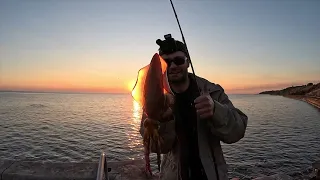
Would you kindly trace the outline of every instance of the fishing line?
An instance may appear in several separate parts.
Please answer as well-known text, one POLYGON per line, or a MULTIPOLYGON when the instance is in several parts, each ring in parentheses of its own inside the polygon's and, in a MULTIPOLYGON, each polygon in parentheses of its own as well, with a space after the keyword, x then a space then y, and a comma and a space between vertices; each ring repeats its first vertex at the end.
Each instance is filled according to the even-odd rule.
MULTIPOLYGON (((182 30, 177 14, 173 4, 172 0, 170 0, 171 5, 177 22, 179 27, 183 42, 184 43, 186 47, 187 55, 189 59, 192 71, 192 73, 194 77, 199 93, 201 94, 201 91, 198 84, 195 73, 191 59, 187 46, 182 30)), ((209 147, 211 148, 212 154, 214 156, 212 156, 214 163, 215 167, 216 175, 217 180, 221 179, 219 177, 216 161, 213 149, 211 147, 209 143, 209 147)))
POLYGON ((171 5, 177 21, 180 31, 180 32, 182 36, 183 43, 184 43, 186 48, 188 59, 189 59, 192 71, 192 73, 196 82, 196 83, 199 93, 201 93, 201 91, 198 84, 195 73, 191 59, 187 46, 182 30, 178 17, 173 4, 172 1, 173 0, 170 0, 171 5))

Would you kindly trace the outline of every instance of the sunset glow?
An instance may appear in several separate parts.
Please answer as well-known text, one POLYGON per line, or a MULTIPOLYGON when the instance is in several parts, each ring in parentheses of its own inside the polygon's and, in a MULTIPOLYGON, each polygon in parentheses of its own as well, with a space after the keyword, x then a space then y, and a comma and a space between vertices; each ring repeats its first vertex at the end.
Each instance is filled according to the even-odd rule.
MULTIPOLYGON (((155 43, 156 39, 164 39, 163 35, 171 33, 173 37, 181 41, 181 35, 172 11, 167 1, 89 1, 77 3, 69 1, 47 1, 40 3, 32 1, 2 1, 0 7, 0 23, 6 26, 0 26, 0 91, 44 91, 79 92, 116 93, 130 93, 135 83, 139 70, 149 64, 152 57, 159 47, 155 43)), ((283 2, 263 1, 252 3, 247 2, 201 1, 175 1, 176 7, 186 39, 196 74, 222 86, 227 93, 238 94, 254 94, 264 90, 281 89, 289 86, 306 84, 310 82, 317 84, 320 80, 320 37, 318 32, 320 25, 318 18, 320 1, 283 2)))
POLYGON ((135 85, 136 81, 137 80, 131 80, 128 84, 128 90, 131 92, 135 85))

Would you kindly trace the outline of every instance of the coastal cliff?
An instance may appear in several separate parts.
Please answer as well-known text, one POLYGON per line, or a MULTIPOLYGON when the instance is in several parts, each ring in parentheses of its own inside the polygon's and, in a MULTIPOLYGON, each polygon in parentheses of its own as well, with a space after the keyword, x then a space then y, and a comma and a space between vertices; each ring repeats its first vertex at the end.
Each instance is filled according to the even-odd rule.
POLYGON ((279 95, 282 96, 295 99, 301 100, 306 102, 320 109, 320 83, 315 84, 311 83, 309 83, 306 85, 296 86, 288 87, 284 89, 280 90, 276 90, 260 92, 259 94, 279 95))
POLYGON ((309 83, 306 85, 296 86, 288 87, 284 89, 280 90, 276 90, 260 92, 259 94, 264 94, 277 95, 288 96, 292 95, 299 96, 307 96, 320 97, 320 83, 315 84, 311 83, 309 83))

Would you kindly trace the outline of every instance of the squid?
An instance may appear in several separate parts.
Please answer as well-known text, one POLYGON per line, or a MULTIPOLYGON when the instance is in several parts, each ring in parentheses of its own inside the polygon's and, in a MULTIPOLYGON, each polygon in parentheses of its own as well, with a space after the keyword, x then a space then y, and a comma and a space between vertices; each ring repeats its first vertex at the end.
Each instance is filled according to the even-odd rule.
POLYGON ((158 169, 160 172, 161 156, 161 144, 163 144, 163 139, 159 135, 159 127, 160 123, 168 120, 173 117, 173 110, 172 106, 174 102, 174 97, 171 92, 166 77, 166 64, 164 60, 156 53, 151 60, 150 64, 139 70, 137 82, 132 91, 132 96, 142 107, 145 119, 143 119, 143 130, 144 128, 143 140, 145 163, 145 169, 146 173, 152 175, 152 171, 150 165, 150 153, 155 152, 157 155, 157 161, 158 169))
POLYGON ((170 94, 166 94, 166 99, 165 106, 166 104, 166 109, 161 115, 160 119, 158 120, 151 119, 147 117, 144 121, 144 125, 143 123, 144 129, 143 140, 145 156, 146 165, 145 168, 146 173, 151 175, 152 177, 152 173, 150 165, 150 153, 153 148, 152 146, 153 144, 157 155, 157 160, 158 170, 160 173, 161 155, 161 144, 163 144, 163 140, 159 135, 159 131, 158 133, 160 123, 169 120, 173 118, 173 113, 172 106, 174 102, 173 98, 170 94))

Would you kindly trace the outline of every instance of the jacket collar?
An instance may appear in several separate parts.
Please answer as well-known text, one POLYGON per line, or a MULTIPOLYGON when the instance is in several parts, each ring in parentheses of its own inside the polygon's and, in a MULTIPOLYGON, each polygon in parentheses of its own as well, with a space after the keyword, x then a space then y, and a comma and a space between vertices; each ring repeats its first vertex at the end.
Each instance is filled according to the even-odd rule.
MULTIPOLYGON (((202 93, 205 88, 206 85, 206 87, 208 92, 210 93, 215 92, 220 90, 219 86, 211 82, 206 79, 203 78, 196 75, 195 77, 196 77, 195 79, 201 91, 202 91, 202 93)), ((189 73, 191 78, 194 79, 194 75, 191 73, 189 73)))
MULTIPOLYGON (((206 86, 207 88, 208 93, 212 93, 220 90, 219 86, 211 82, 206 79, 203 78, 196 75, 195 76, 191 73, 189 73, 189 78, 194 79, 192 80, 196 80, 197 84, 198 85, 201 92, 203 92, 205 88, 206 86)), ((165 72, 165 77, 166 81, 165 86, 166 84, 165 89, 172 94, 174 94, 170 86, 168 80, 167 75, 165 72)))

